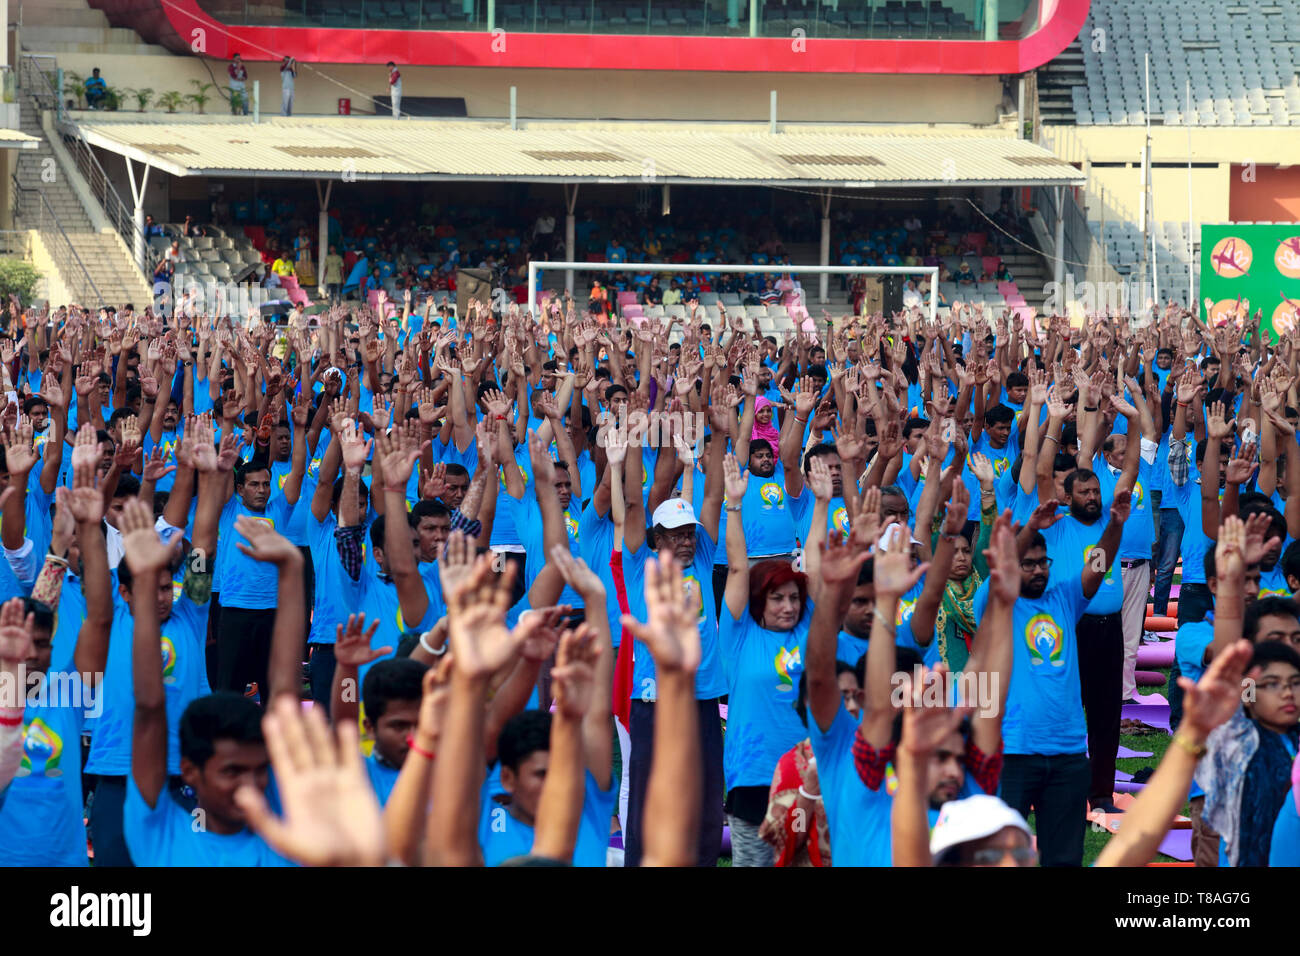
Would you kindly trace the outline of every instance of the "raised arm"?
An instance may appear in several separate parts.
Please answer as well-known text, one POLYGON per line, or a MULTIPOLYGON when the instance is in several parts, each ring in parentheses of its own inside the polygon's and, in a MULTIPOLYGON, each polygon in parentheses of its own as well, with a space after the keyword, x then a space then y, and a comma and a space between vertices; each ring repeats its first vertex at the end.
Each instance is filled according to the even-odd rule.
POLYGON ((724 476, 729 513, 726 535, 727 575, 724 594, 724 601, 732 618, 738 620, 748 612, 749 598, 749 566, 741 506, 749 481, 749 474, 742 471, 734 455, 727 455, 724 461, 724 476))
POLYGON ((375 434, 377 458, 381 458, 384 476, 383 494, 386 500, 386 512, 384 541, 386 570, 396 585, 403 620, 411 627, 416 627, 428 613, 429 601, 426 585, 419 572, 407 518, 406 501, 406 487, 421 450, 418 422, 408 422, 403 426, 396 426, 389 435, 375 434))

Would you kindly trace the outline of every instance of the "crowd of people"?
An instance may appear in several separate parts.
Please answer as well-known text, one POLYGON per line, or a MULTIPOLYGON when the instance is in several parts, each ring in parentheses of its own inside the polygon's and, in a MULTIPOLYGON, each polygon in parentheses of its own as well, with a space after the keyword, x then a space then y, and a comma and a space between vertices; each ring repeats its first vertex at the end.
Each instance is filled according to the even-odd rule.
MULTIPOLYGON (((1132 697, 1154 558, 1181 557, 1171 745, 1095 865, 1144 865, 1189 799, 1200 865, 1293 865, 1300 856, 1300 711, 1300 462, 1300 353, 1291 337, 1272 343, 1256 319, 1208 330, 1185 312, 1025 323, 957 304, 934 324, 917 310, 858 318, 779 341, 732 315, 601 325, 568 296, 546 296, 537 312, 472 303, 468 311, 335 307, 311 324, 104 309, 9 309, 0 357, 4 381, 0 681, 0 860, 11 866, 97 865, 717 865, 1081 865, 1088 814, 1112 806, 1122 704, 1132 697)), ((1159 563, 1154 602, 1163 613, 1170 586, 1159 563)))

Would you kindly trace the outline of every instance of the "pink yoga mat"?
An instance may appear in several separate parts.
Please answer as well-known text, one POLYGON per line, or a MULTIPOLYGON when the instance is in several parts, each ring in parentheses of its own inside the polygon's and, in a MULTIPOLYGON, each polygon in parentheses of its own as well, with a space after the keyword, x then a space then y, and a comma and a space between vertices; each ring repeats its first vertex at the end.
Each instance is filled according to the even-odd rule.
POLYGON ((1158 671, 1138 670, 1134 674, 1135 681, 1138 686, 1151 687, 1163 687, 1167 680, 1166 676, 1162 673, 1158 671))
POLYGON ((1137 655, 1137 666, 1144 668, 1158 668, 1171 666, 1175 659, 1175 645, 1173 641, 1163 641, 1158 643, 1143 644, 1139 647, 1137 655))

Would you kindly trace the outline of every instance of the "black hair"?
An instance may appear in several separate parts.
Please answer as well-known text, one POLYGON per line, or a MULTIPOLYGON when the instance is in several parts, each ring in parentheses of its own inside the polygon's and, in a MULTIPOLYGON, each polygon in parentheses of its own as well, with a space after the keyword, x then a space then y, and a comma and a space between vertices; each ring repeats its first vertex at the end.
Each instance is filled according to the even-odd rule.
POLYGON ((381 718, 392 701, 420 701, 422 697, 422 684, 427 665, 409 658, 395 658, 378 661, 367 672, 362 684, 362 700, 366 718, 373 724, 381 718))
POLYGON ((1058 451, 1053 460, 1053 472, 1069 471, 1073 472, 1079 470, 1076 456, 1063 452, 1058 451))
POLYGON ((113 494, 114 500, 126 497, 137 497, 139 494, 141 483, 133 474, 122 474, 119 478, 118 482, 113 494))
POLYGON ((48 604, 36 600, 30 597, 23 597, 23 611, 24 617, 29 614, 33 615, 35 629, 53 631, 55 626, 55 611, 48 604))
MULTIPOLYGON (((853 673, 861 688, 865 683, 865 654, 859 660, 856 666, 841 660, 835 660, 835 671, 837 682, 840 675, 846 673, 853 673)), ((803 671, 800 675, 796 702, 792 705, 801 722, 807 725, 807 672, 803 671)))
POLYGON ((470 474, 466 467, 458 463, 452 462, 446 464, 445 469, 446 476, 455 476, 469 478, 470 474))
POLYGON ((818 378, 825 380, 829 380, 829 375, 825 366, 821 364, 809 364, 805 370, 805 375, 818 378))
POLYGON ((776 451, 768 440, 761 438, 756 438, 751 440, 749 451, 751 456, 761 448, 765 448, 775 455, 776 451))
POLYGON ((808 473, 812 461, 816 458, 832 455, 838 455, 838 450, 834 443, 828 442, 818 442, 808 449, 804 457, 804 470, 808 473))
POLYGON ((1092 470, 1085 468, 1077 468, 1064 479, 1064 489, 1067 494, 1071 494, 1075 485, 1080 482, 1085 482, 1090 480, 1097 481, 1097 475, 1092 470))
POLYGON ((989 426, 1012 423, 1015 418, 1015 412, 1009 407, 999 403, 988 409, 985 413, 985 424, 989 426))
POLYGON ((1028 541, 1027 545, 1021 554, 1040 547, 1046 550, 1047 546, 1046 540, 1041 531, 1035 531, 1028 541))
POLYGON ((372 547, 377 548, 383 548, 384 542, 386 523, 386 515, 378 515, 372 523, 370 527, 370 535, 372 547))
POLYGON ((1278 641, 1267 641, 1256 644, 1248 669, 1252 669, 1256 667, 1264 668, 1273 663, 1285 663, 1300 671, 1300 654, 1288 644, 1278 641))
POLYGON ((260 471, 265 471, 269 474, 271 470, 269 462, 259 454, 248 461, 237 464, 234 470, 234 484, 236 488, 243 486, 246 482, 248 475, 260 471))
POLYGON ((497 751, 501 767, 517 771, 520 765, 532 754, 539 751, 550 751, 551 713, 540 710, 525 710, 508 720, 499 735, 497 751))
POLYGON ((856 584, 856 586, 874 585, 874 558, 868 558, 861 567, 856 584))
POLYGON ((215 753, 217 740, 232 740, 238 743, 264 743, 262 728, 262 710, 256 703, 240 694, 229 692, 219 692, 193 700, 185 709, 179 722, 180 754, 201 770, 215 753))
POLYGON ((1006 377, 1005 384, 1005 388, 1009 389, 1015 387, 1028 387, 1030 383, 1028 377, 1025 373, 1018 371, 1012 371, 1006 377))
POLYGON ((917 417, 912 417, 904 424, 903 431, 903 438, 906 439, 910 437, 913 432, 927 430, 931 422, 923 418, 917 417))
POLYGON ((49 408, 49 404, 45 399, 38 395, 34 395, 25 400, 22 405, 22 412, 26 415, 30 415, 31 410, 35 407, 42 406, 49 408))
MULTIPOLYGON (((1300 621, 1300 604, 1291 598, 1278 596, 1269 596, 1258 599, 1246 608, 1242 628, 1242 637, 1254 643, 1257 639, 1261 619, 1266 616, 1276 616, 1289 617, 1300 621)), ((1299 663, 1296 669, 1300 669, 1299 663)))
POLYGON ((422 499, 413 505, 408 513, 408 521, 411 527, 415 528, 424 517, 450 517, 450 510, 442 502, 431 499, 422 499))
POLYGON ((1286 547, 1281 557, 1281 566, 1285 576, 1300 579, 1300 541, 1295 541, 1286 547))

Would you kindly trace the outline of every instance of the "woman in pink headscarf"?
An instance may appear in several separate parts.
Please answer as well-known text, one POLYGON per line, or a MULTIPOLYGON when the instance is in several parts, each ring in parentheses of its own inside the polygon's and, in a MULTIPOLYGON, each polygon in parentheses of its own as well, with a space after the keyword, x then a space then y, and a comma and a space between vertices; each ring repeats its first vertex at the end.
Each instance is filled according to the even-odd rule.
POLYGON ((779 453, 780 442, 779 429, 773 424, 774 405, 769 399, 760 396, 756 400, 753 430, 751 440, 764 439, 771 445, 774 453, 779 453))

